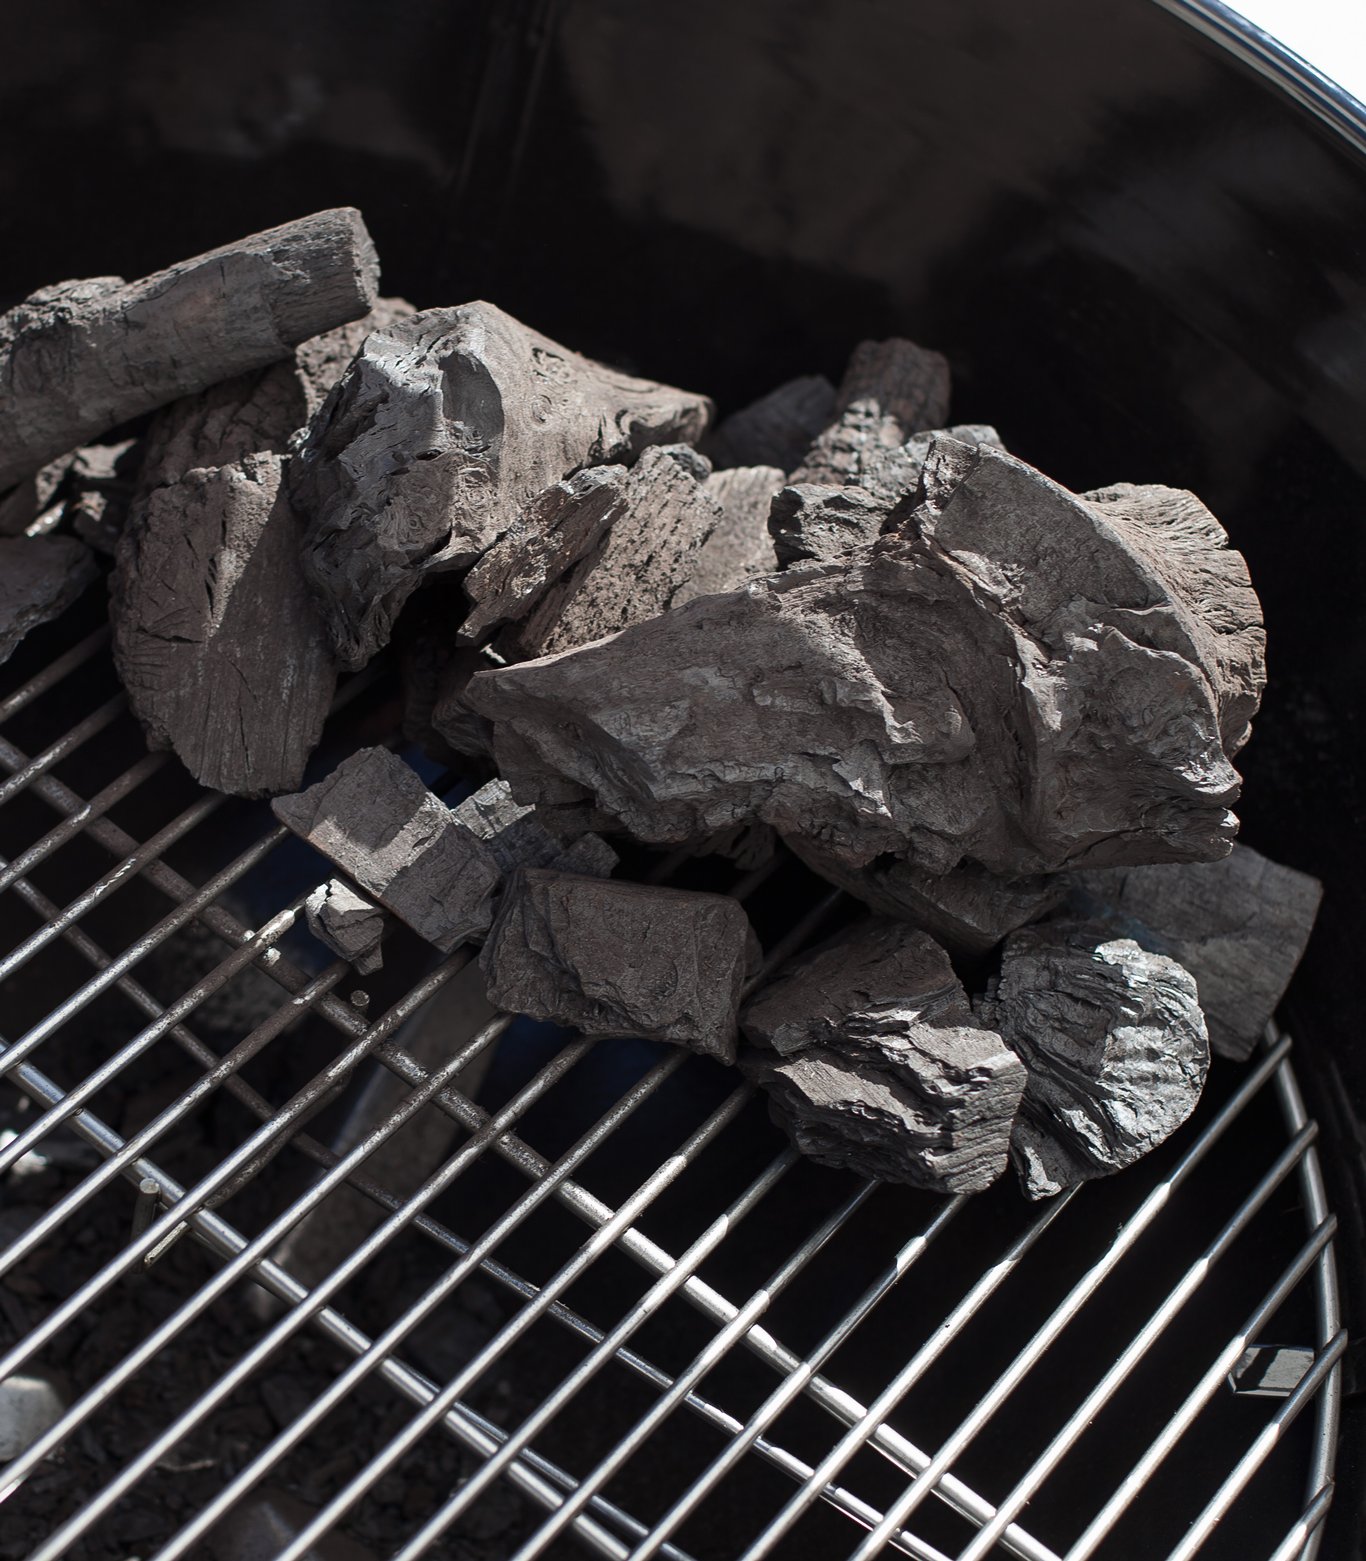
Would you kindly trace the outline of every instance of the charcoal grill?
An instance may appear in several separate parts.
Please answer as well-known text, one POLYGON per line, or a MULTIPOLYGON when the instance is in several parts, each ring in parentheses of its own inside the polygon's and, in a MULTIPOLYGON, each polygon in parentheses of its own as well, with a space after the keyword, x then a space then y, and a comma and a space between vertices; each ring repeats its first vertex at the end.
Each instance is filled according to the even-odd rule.
MULTIPOLYGON (((400 934, 365 992, 300 929, 302 901, 328 870, 256 805, 200 793, 166 756, 147 754, 112 675, 97 601, 29 639, 0 684, 0 1188, 0 1378, 47 1373, 66 1412, 1 1471, 0 1555, 107 1557, 549 1556, 1029 1558, 1043 1560, 1353 1556, 1352 1367, 1335 1266, 1337 1219, 1354 1219, 1350 1058, 1324 1060, 1352 1019, 1331 971, 1366 926, 1353 856, 1328 824, 1361 816, 1330 727, 1357 690, 1325 661, 1328 613, 1276 553, 1291 503, 1329 603, 1351 588, 1366 376, 1322 335, 1340 303, 1309 284, 1360 262, 1361 117, 1212 5, 1180 8, 1205 36, 1149 4, 1038 4, 1025 24, 1010 5, 662 6, 631 14, 605 2, 414 8, 403 39, 344 7, 333 30, 304 1, 236 6, 230 27, 150 4, 147 38, 128 39, 92 4, 30 42, 61 60, 60 82, 9 64, 10 104, 41 132, 5 164, 12 222, 53 176, 72 185, 82 220, 38 226, 13 290, 76 271, 133 273, 332 199, 362 206, 389 265, 388 285, 424 303, 483 293, 586 350, 739 400, 791 372, 834 367, 855 337, 900 328, 951 351, 962 418, 995 418, 1012 446, 1080 489, 1122 474, 1190 484, 1228 519, 1262 589, 1280 663, 1248 762, 1248 838, 1328 880, 1329 896, 1291 1036, 1275 1028, 1247 1068, 1217 1067, 1198 1117, 1140 1168, 1037 1208, 1006 1186, 971 1201, 861 1184, 794 1160, 744 1085, 700 1057, 553 1034, 482 1011, 459 952, 438 964, 400 934), (884 193, 930 148, 962 200, 922 203, 915 233, 848 194, 862 186, 801 140, 810 117, 867 154, 884 193), (95 147, 168 202, 151 236, 113 210, 95 147), (732 167, 697 85, 746 113, 751 154, 732 167), (1317 200, 1316 227, 1270 276, 1249 262, 1317 200), (394 108, 439 87, 469 106, 458 130, 394 108), (379 123, 364 135, 318 109, 361 82, 379 123), (878 94, 879 69, 928 59, 923 101, 878 94), (1260 208, 1239 184, 1240 147, 1274 152, 1260 208), (1125 63, 1101 101, 1082 81, 1098 50, 1125 63), (586 241, 547 266, 543 234, 572 226, 586 241), (962 108, 987 82, 997 109, 986 129, 962 108), (1300 1086, 1331 1106, 1320 1136, 1300 1086), (700 312, 659 310, 661 291, 700 312)), ((758 873, 652 857, 639 870, 743 894, 773 958, 815 936, 843 907, 792 862, 758 873)), ((395 667, 381 663, 343 688, 318 762, 399 735, 395 667)), ((1354 1224, 1336 1254, 1356 1284, 1354 1224)))

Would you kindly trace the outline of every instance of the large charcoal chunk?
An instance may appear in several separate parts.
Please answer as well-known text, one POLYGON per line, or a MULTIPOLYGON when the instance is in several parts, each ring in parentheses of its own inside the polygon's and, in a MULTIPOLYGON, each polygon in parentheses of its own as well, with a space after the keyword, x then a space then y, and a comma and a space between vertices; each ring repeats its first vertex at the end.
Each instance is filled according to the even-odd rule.
POLYGON ((835 419, 819 434, 791 479, 794 484, 840 485, 858 483, 892 450, 900 446, 915 432, 942 427, 947 416, 950 378, 945 358, 903 338, 861 342, 852 353, 837 395, 835 419))
POLYGON ((83 542, 64 536, 18 537, 0 539, 0 662, 6 661, 29 630, 60 615, 84 590, 98 573, 93 555, 83 542))
POLYGON ((679 597, 693 573, 703 544, 723 521, 722 509, 708 487, 710 464, 688 445, 655 447, 644 452, 626 479, 623 509, 595 549, 547 591, 529 615, 510 635, 505 647, 519 656, 541 656, 587 643, 659 614, 679 597))
POLYGON ((294 467, 294 498, 311 521, 304 561, 324 602, 336 649, 345 666, 360 666, 387 641, 399 609, 428 572, 470 566, 516 524, 526 507, 546 489, 585 466, 632 460, 649 445, 699 436, 711 406, 705 398, 621 374, 569 351, 485 302, 427 311, 372 334, 312 423, 294 467))
POLYGON ((786 473, 798 465, 817 436, 836 416, 836 388, 822 375, 807 375, 788 381, 721 421, 705 442, 704 451, 719 469, 748 466, 773 466, 786 473))
POLYGON ((547 869, 526 869, 518 874, 501 900, 495 924, 481 955, 491 1001, 501 1008, 575 1027, 588 1037, 633 1036, 676 1043, 729 1063, 735 1060, 737 1010, 744 981, 757 964, 758 946, 741 905, 724 896, 585 877, 547 869))
POLYGON ((976 1010, 1023 1059, 1029 1078, 1012 1140, 1011 1157, 1028 1195, 1037 1199, 1123 1168, 1162 1143, 1195 1110, 1210 1062, 1208 1040, 1193 977, 1172 958, 1150 952, 1096 924, 1064 921, 1018 930, 1005 941, 1000 980, 976 1010))
POLYGON ((919 927, 955 953, 974 955, 988 952, 1010 932, 1040 918, 1059 905, 1067 894, 1067 880, 1060 875, 1040 875, 1029 878, 1004 878, 968 861, 944 875, 930 875, 897 856, 884 856, 862 866, 852 866, 822 848, 819 842, 795 837, 788 842, 797 855, 816 872, 877 911, 919 927))
POLYGON ((372 243, 358 212, 340 207, 245 238, 133 283, 114 276, 65 283, 42 289, 0 318, 0 490, 53 459, 135 416, 218 382, 288 357, 294 344, 364 315, 374 302, 379 269, 372 243))
POLYGON ((774 496, 768 522, 778 563, 783 567, 808 563, 842 563, 860 547, 875 543, 890 514, 890 505, 860 485, 837 486, 802 484, 786 486, 774 496))
POLYGON ((140 500, 120 540, 111 600, 115 658, 131 702, 154 748, 172 748, 198 781, 217 790, 251 796, 268 795, 297 787, 326 717, 335 687, 336 669, 321 620, 297 564, 302 529, 282 487, 282 456, 266 451, 220 467, 197 467, 169 485, 154 488, 140 500))
POLYGON ((471 830, 464 828, 407 764, 382 748, 370 748, 353 755, 321 782, 295 795, 276 798, 271 806, 282 823, 306 840, 378 901, 444 953, 486 932, 492 920, 493 900, 502 876, 493 852, 471 830))
POLYGON ((1308 942, 1323 891, 1318 879, 1276 863, 1240 843, 1220 862, 1104 869, 1071 875, 1071 902, 1079 914, 1100 919, 1147 949, 1173 956, 1195 979, 1213 1050, 1240 1061, 1251 1054, 1287 987, 1308 942))
POLYGON ((978 1024, 944 950, 916 928, 869 918, 793 962, 744 1006, 743 1032, 760 1045, 742 1052, 741 1068, 768 1091, 773 1115, 802 1151, 824 1164, 949 1193, 979 1191, 1002 1173, 1025 1080, 1025 1068, 998 1035, 978 1024))
POLYGON ((613 819, 641 840, 695 842, 756 817, 856 868, 886 852, 935 877, 967 860, 1004 878, 1025 878, 1071 866, 1216 859, 1230 850, 1239 780, 1224 751, 1221 725, 1241 726, 1242 689, 1260 686, 1259 632, 1235 628, 1203 589, 1219 572, 1150 567, 1145 551, 1103 513, 1007 453, 939 438, 930 459, 961 466, 942 506, 922 504, 899 529, 846 561, 762 579, 733 594, 702 598, 577 652, 479 673, 465 691, 466 704, 494 723, 498 764, 519 798, 563 810, 589 828, 613 819))

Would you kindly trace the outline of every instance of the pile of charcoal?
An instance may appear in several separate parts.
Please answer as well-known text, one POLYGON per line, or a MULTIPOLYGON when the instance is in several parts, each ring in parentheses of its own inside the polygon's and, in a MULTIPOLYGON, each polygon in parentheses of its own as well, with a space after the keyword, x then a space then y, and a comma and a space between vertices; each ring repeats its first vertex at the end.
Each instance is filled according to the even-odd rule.
POLYGON ((0 655, 85 589, 107 553, 116 664, 152 746, 171 749, 203 785, 259 798, 339 870, 307 907, 314 934, 364 973, 395 916, 443 951, 474 940, 496 1004, 599 1036, 646 1036, 735 1064, 767 1091, 774 1116, 801 1150, 822 1162, 946 1192, 984 1189, 1012 1163, 1033 1198, 1121 1168, 1164 1140, 1195 1108, 1214 1052, 1248 1056, 1303 953, 1320 895, 1316 881, 1234 844, 1239 776, 1232 767, 1264 689, 1264 630, 1246 564, 1192 493, 1123 483, 1078 496, 1006 451, 991 427, 950 426, 946 360, 903 339, 858 344, 838 388, 816 375, 788 383, 713 427, 710 400, 586 360, 485 302, 422 310, 377 295, 378 261, 358 213, 337 209, 268 231, 136 283, 104 277, 45 288, 0 319, 0 655), (871 912, 758 984, 759 944, 736 899, 615 878, 614 837, 754 864, 784 847, 871 912), (298 791, 342 673, 363 668, 400 630, 421 621, 407 664, 412 730, 438 759, 492 779, 453 809, 386 748, 358 751, 317 784, 298 791))

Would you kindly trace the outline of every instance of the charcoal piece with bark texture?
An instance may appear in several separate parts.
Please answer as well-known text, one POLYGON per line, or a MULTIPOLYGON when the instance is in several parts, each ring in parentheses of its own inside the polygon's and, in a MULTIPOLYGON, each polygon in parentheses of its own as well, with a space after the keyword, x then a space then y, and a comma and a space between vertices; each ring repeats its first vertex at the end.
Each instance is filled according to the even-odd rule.
POLYGON ((587 876, 609 876, 619 860, 613 850, 599 837, 588 833, 569 843, 549 834, 533 808, 515 802, 506 781, 494 778, 452 808, 452 818, 486 844, 503 874, 510 875, 519 867, 537 868, 550 867, 587 876))
POLYGON ((797 467, 815 439, 836 416, 836 388, 822 375, 807 375, 785 382, 754 402, 723 419, 704 441, 702 448, 718 469, 747 466, 774 466, 787 473, 797 467))
POLYGON ((948 365, 943 356, 900 338, 859 343, 850 358, 836 398, 835 418, 817 437, 790 479, 793 484, 841 485, 860 482, 886 452, 902 445, 916 432, 942 427, 947 416, 950 378, 948 365))
POLYGON ((324 780, 302 792, 272 801, 275 816, 442 953, 486 932, 492 919, 493 900, 502 876, 491 850, 471 830, 461 827, 446 806, 403 761, 382 748, 368 748, 346 760, 324 780))
POLYGON ((120 540, 111 600, 115 658, 132 705, 154 748, 171 748, 202 785, 244 796, 270 795, 296 787, 323 727, 335 687, 336 670, 324 629, 297 563, 302 530, 282 486, 282 456, 264 451, 223 466, 194 468, 174 483, 154 488, 142 498, 120 540))
POLYGON ((289 441, 372 328, 411 311, 403 301, 384 299, 364 318, 308 341, 287 359, 180 399, 159 413, 149 429, 139 486, 118 552, 111 602, 115 655, 133 706, 154 747, 171 747, 202 784, 241 795, 268 795, 298 787, 332 700, 337 673, 320 612, 310 595, 299 558, 303 530, 280 479, 289 441))
POLYGON ((317 887, 305 902, 307 923, 312 934, 338 957, 350 963, 359 975, 368 975, 381 968, 383 961, 382 943, 388 918, 383 910, 341 880, 334 878, 317 887))
POLYGON ((335 648, 347 667, 360 667, 388 640, 398 611, 426 574, 469 567, 491 548, 545 489, 587 466, 632 460, 649 445, 697 438, 711 413, 706 398, 625 375, 573 353, 485 302, 423 312, 372 334, 310 426, 292 470, 294 498, 310 521, 305 564, 325 604, 335 648))
POLYGON ((968 956, 987 953, 1011 931, 1041 918, 1060 904, 1067 893, 1067 879, 1053 873, 1026 878, 1004 878, 968 861, 938 877, 924 872, 898 856, 884 856, 862 866, 851 866, 822 848, 821 842, 794 837, 787 842, 802 861, 823 877, 867 904, 872 910, 919 927, 956 954, 968 956))
POLYGON ((774 572, 778 561, 768 523, 770 507, 783 481, 781 470, 772 466, 731 468, 713 473, 705 482, 706 492, 720 507, 720 518, 694 557, 691 574, 672 598, 674 606, 698 596, 735 590, 751 580, 774 572))
POLYGON ((548 869, 522 869, 507 888, 480 961, 489 985, 489 997, 498 1007, 571 1026, 590 1037, 634 1036, 680 1044, 725 1062, 735 1061, 737 1011, 744 981, 757 968, 759 948, 742 906, 726 896, 579 876, 548 869))
MULTIPOLYGON (((1260 632, 1207 590, 1218 568, 1154 569, 1103 512, 1006 453, 940 438, 931 452, 969 463, 942 506, 921 505, 903 527, 842 563, 770 576, 730 594, 701 598, 575 652, 477 674, 462 697, 494 726, 497 763, 519 799, 556 810, 567 828, 621 828, 650 843, 690 844, 757 817, 791 840, 809 839, 852 868, 888 853, 935 877, 968 860, 1004 878, 1025 878, 1071 866, 1216 859, 1230 849, 1239 780, 1224 751, 1220 721, 1260 688, 1260 632)), ((1238 613, 1255 615, 1255 598, 1238 588, 1238 613)))
POLYGON ((457 634, 461 641, 477 644, 501 624, 524 617, 547 590, 578 562, 591 553, 627 507, 627 469, 621 465, 593 467, 551 485, 535 498, 463 579, 463 588, 471 606, 457 634))
POLYGON ((981 1020, 998 1030, 1026 1065, 1028 1080, 1011 1143, 1011 1158, 1028 1196, 1037 1199, 1124 1168, 1163 1142, 1196 1108, 1208 1070, 1209 1045, 1193 977, 1172 958, 1146 951, 1099 924, 1065 920, 1017 930, 1006 940, 996 986, 975 1006, 981 1020))
POLYGON ((1322 895, 1320 881, 1239 844, 1220 862, 1103 869, 1069 875, 1071 908, 1079 915, 1099 920, 1149 950, 1176 958, 1194 977, 1214 1052, 1241 1061, 1251 1054, 1280 1001, 1306 947, 1322 895))
POLYGON ((628 474, 623 512, 592 553, 547 590, 531 613, 499 644, 502 649, 522 657, 551 654, 596 640, 656 615, 669 607, 690 580, 702 546, 722 521, 721 508, 708 489, 709 463, 686 444, 647 449, 628 474))
POLYGON ((254 370, 287 356, 296 343, 364 315, 375 299, 379 263, 359 212, 339 207, 237 241, 133 283, 114 277, 67 282, 38 291, 0 318, 0 490, 20 480, 46 463, 123 422, 223 379, 254 370))
POLYGON ((745 1005, 740 1019, 745 1036, 759 1045, 741 1052, 741 1068, 768 1091, 773 1116, 799 1149, 825 1165, 948 1193, 982 1191, 1005 1169, 1013 1125, 1026 1081, 1025 1068, 998 1035, 978 1023, 944 949, 917 928, 868 918, 793 961, 745 1005))
POLYGON ((92 552, 82 541, 62 536, 0 538, 0 663, 7 660, 28 631, 64 612, 94 579, 98 571, 92 552))

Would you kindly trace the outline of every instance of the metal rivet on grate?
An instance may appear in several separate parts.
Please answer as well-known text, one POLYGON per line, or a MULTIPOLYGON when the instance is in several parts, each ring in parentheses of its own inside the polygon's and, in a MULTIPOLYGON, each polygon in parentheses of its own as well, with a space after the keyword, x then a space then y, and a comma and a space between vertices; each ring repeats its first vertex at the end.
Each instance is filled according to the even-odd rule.
MULTIPOLYGON (((478 1010, 456 980, 470 951, 427 965, 420 949, 399 948, 359 1002, 298 929, 300 905, 325 869, 256 806, 195 792, 173 762, 145 754, 108 673, 101 630, 52 657, 1 701, 0 909, 10 939, 0 960, 0 1280, 6 1285, 0 1381, 61 1376, 70 1388, 0 1470, 7 1555, 227 1556, 262 1499, 291 1514, 278 1554, 299 1559, 342 1530, 377 1554, 492 1556, 556 1555, 562 1534, 612 1558, 901 1553, 930 1560, 1242 1557, 1276 1525, 1275 1561, 1314 1556, 1331 1497, 1341 1350, 1329 1209, 1286 1038, 1274 1035, 1249 1071, 1219 1070, 1208 1102, 1176 1142, 1128 1175, 1034 1208, 1005 1186, 977 1200, 941 1199, 844 1179, 799 1162, 766 1125, 748 1087, 690 1054, 546 1040, 478 1010), (1291 1340, 1294 1370, 1273 1392, 1229 1392, 1229 1373, 1266 1375, 1250 1352, 1269 1337, 1291 1340), (98 1163, 55 1151, 74 1134, 98 1151, 98 1163), (1255 1525, 1238 1528, 1256 1482, 1255 1525)), ((348 685, 331 728, 336 754, 392 716, 384 673, 348 685)), ((771 937, 770 964, 811 937, 830 905, 812 897, 771 937)), ((776 914, 793 896, 758 872, 732 885, 776 914)))

